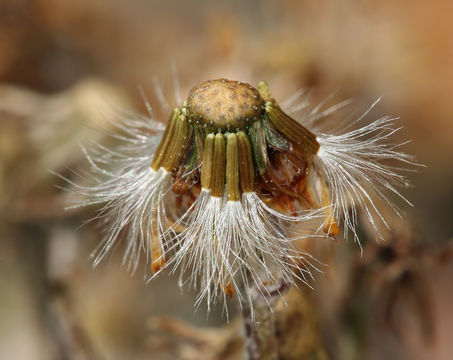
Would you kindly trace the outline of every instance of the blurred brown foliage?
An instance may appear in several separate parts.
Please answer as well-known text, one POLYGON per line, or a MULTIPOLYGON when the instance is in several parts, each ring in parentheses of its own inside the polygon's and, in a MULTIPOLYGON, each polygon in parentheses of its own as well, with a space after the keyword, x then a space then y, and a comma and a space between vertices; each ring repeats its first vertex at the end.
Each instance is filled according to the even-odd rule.
POLYGON ((90 210, 65 212, 61 181, 50 170, 73 178, 70 168, 81 172, 86 165, 78 145, 105 140, 105 129, 118 108, 146 111, 136 85, 142 86, 158 117, 164 121, 167 115, 153 90, 157 75, 171 104, 177 100, 173 89, 174 68, 181 83, 183 97, 192 85, 208 78, 225 77, 252 82, 267 79, 278 98, 288 97, 298 88, 313 88, 311 99, 315 103, 336 90, 341 98, 353 98, 356 108, 364 108, 382 94, 384 98, 374 115, 401 115, 401 139, 414 139, 405 148, 428 167, 421 172, 409 174, 415 186, 404 193, 416 206, 408 211, 404 221, 396 219, 394 230, 383 245, 368 241, 367 229, 363 229, 364 248, 363 257, 355 244, 344 242, 313 247, 313 253, 328 265, 313 284, 314 290, 292 290, 276 310, 277 328, 282 359, 404 359, 449 359, 453 350, 449 335, 452 331, 451 306, 453 302, 451 249, 453 202, 452 136, 453 40, 451 33, 452 2, 448 0, 429 1, 294 1, 183 1, 163 2, 155 0, 1 0, 0 9, 0 358, 41 359, 203 359, 238 359, 242 350, 241 324, 238 319, 220 329, 225 320, 217 309, 206 319, 206 309, 193 310, 194 295, 189 290, 181 294, 173 277, 162 276, 146 287, 140 274, 132 277, 119 267, 117 252, 99 269, 91 270, 88 257, 101 233, 92 223, 80 228, 81 222, 91 216, 90 210))

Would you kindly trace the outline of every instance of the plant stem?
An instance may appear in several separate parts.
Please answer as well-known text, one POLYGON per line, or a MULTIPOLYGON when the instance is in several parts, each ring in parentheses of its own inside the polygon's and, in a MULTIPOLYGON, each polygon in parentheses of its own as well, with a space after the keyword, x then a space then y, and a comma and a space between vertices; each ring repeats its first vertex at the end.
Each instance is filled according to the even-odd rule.
POLYGON ((286 283, 282 283, 280 287, 272 291, 261 292, 256 289, 250 289, 252 295, 252 299, 239 298, 242 311, 244 322, 246 342, 245 344, 247 357, 248 360, 278 360, 278 348, 275 331, 274 313, 273 308, 281 295, 290 288, 286 283))

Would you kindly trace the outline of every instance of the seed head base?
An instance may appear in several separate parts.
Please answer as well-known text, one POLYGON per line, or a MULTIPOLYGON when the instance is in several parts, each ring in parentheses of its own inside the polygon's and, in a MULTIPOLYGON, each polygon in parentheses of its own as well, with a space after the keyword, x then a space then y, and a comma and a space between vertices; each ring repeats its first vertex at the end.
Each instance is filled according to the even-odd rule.
POLYGON ((240 129, 244 129, 251 123, 262 117, 264 102, 259 93, 254 87, 249 84, 242 82, 223 79, 205 81, 192 89, 189 94, 187 101, 187 113, 189 121, 196 125, 207 127, 220 131, 232 131, 240 129))

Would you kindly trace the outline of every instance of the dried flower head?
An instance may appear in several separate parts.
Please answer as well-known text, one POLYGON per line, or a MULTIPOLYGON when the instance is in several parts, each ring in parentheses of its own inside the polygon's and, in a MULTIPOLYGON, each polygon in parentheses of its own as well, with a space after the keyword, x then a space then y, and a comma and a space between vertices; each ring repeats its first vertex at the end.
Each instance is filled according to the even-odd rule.
POLYGON ((95 264, 123 237, 126 243, 124 260, 132 270, 136 270, 142 251, 155 274, 168 265, 182 270, 184 280, 200 290, 199 300, 206 298, 209 304, 216 299, 230 297, 236 293, 242 299, 251 299, 248 289, 252 286, 264 295, 281 282, 292 284, 297 279, 304 281, 312 264, 310 256, 294 246, 294 240, 308 235, 334 237, 339 234, 341 222, 345 231, 351 230, 356 238, 357 208, 362 208, 373 225, 383 218, 372 200, 377 196, 397 210, 386 194, 390 191, 401 196, 396 187, 407 184, 404 177, 395 172, 397 168, 384 165, 380 161, 390 159, 411 164, 413 159, 385 141, 396 131, 393 127, 394 119, 384 118, 358 129, 334 135, 309 130, 315 119, 328 113, 313 112, 299 123, 284 112, 272 95, 267 84, 263 81, 255 88, 246 83, 224 79, 205 81, 191 90, 186 101, 173 110, 162 134, 163 124, 147 118, 122 120, 117 126, 123 134, 117 136, 125 143, 113 151, 100 146, 87 155, 95 175, 93 184, 85 186, 77 185, 78 205, 102 204, 98 217, 108 223, 106 235, 96 255, 95 264), (295 222, 304 232, 293 232, 295 222))

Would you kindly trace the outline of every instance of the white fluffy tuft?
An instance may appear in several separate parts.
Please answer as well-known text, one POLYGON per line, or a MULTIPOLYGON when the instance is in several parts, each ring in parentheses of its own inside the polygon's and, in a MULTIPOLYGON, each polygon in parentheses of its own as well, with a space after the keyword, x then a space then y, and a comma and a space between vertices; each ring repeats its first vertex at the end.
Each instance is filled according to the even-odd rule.
POLYGON ((105 237, 93 254, 95 267, 111 249, 117 245, 120 239, 124 239, 126 243, 122 262, 133 272, 137 269, 141 251, 145 252, 148 262, 150 258, 150 241, 156 236, 156 232, 162 234, 167 230, 167 222, 164 205, 164 198, 170 186, 171 175, 163 169, 156 171, 150 168, 153 155, 161 136, 163 125, 148 118, 142 118, 124 119, 112 124, 120 132, 110 135, 121 143, 112 150, 101 145, 96 145, 90 150, 83 149, 91 167, 91 171, 83 185, 71 182, 74 187, 70 201, 71 208, 92 205, 102 205, 95 219, 102 219, 105 226, 105 237))
MULTIPOLYGON (((179 236, 179 247, 169 264, 179 267, 187 277, 186 281, 200 290, 197 304, 206 298, 209 308, 212 303, 225 296, 225 286, 232 286, 242 301, 251 301, 249 289, 252 284, 266 297, 269 287, 279 283, 294 284, 296 278, 307 283, 306 275, 311 276, 309 268, 317 269, 310 261, 316 262, 310 256, 294 247, 294 238, 287 238, 288 223, 284 224, 259 198, 256 193, 243 193, 241 201, 228 201, 224 198, 210 196, 210 191, 203 189, 192 208, 188 211, 184 221, 186 228, 179 236)), ((304 216, 298 216, 297 221, 310 220, 315 215, 311 212, 304 216)), ((307 235, 298 235, 299 239, 307 235)))
MULTIPOLYGON (((333 214, 338 219, 343 221, 345 237, 350 229, 356 241, 359 240, 356 231, 358 209, 363 210, 379 238, 381 236, 377 226, 379 222, 388 227, 387 223, 374 201, 380 198, 401 217, 401 211, 394 203, 388 194, 392 194, 410 204, 397 188, 409 186, 406 176, 401 175, 399 171, 408 170, 415 165, 418 165, 413 157, 398 150, 402 144, 393 144, 389 142, 392 135, 402 128, 395 127, 396 118, 384 117, 369 124, 354 130, 341 132, 337 135, 317 134, 317 139, 321 146, 313 161, 315 174, 322 177, 329 187, 333 214)), ((368 111, 357 120, 357 122, 361 120, 368 111)))

